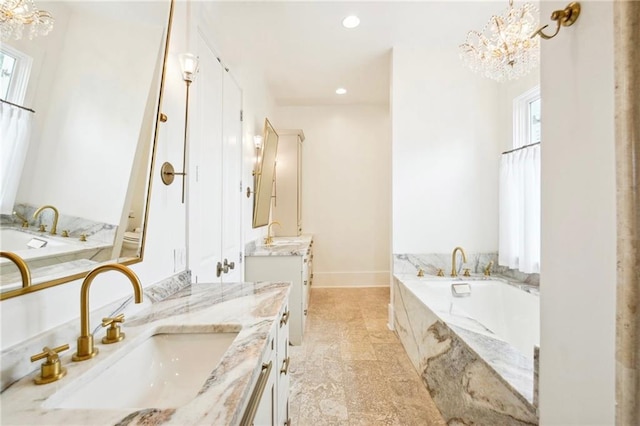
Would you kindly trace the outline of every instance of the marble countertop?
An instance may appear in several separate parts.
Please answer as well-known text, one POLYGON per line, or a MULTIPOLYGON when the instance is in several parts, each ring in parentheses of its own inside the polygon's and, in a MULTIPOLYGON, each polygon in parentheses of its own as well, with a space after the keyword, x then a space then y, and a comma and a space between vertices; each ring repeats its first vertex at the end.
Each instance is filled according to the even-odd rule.
POLYGON ((279 319, 279 313, 289 294, 289 283, 257 283, 213 284, 194 284, 128 318, 122 326, 127 338, 118 344, 104 345, 96 337, 96 345, 100 352, 96 358, 82 362, 70 362, 76 345, 71 343, 71 349, 61 354, 62 365, 68 369, 67 376, 57 382, 38 386, 33 383, 34 372, 8 387, 0 396, 2 405, 1 424, 6 425, 60 424, 69 425, 103 424, 108 425, 191 425, 200 424, 231 425, 239 423, 260 371, 260 362, 267 348, 269 334, 279 319), (110 410, 46 409, 48 399, 66 392, 75 385, 91 380, 138 344, 157 332, 179 332, 193 326, 212 332, 240 332, 217 366, 211 373, 196 397, 186 405, 174 409, 110 410))
POLYGON ((311 235, 303 235, 296 237, 273 237, 273 243, 268 246, 263 244, 262 241, 258 242, 254 240, 246 245, 245 250, 245 256, 303 256, 309 253, 311 245, 313 243, 311 235))

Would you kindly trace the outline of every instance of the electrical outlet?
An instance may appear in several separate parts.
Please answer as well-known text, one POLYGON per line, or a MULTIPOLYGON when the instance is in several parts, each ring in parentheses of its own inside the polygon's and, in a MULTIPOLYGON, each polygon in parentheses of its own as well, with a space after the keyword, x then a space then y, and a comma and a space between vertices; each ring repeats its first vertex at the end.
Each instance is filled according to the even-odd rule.
POLYGON ((174 249, 174 272, 180 272, 184 270, 186 266, 185 252, 185 248, 178 248, 174 249))

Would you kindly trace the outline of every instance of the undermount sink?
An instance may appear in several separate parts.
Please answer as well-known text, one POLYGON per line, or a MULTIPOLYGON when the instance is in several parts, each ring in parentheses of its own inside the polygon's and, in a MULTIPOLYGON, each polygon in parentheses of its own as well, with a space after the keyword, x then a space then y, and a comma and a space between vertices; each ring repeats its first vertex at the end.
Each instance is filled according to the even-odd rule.
POLYGON ((73 388, 68 392, 61 391, 44 404, 50 408, 91 409, 112 409, 177 408, 189 402, 196 396, 211 373, 218 364, 226 351, 231 345, 238 333, 234 332, 200 332, 196 333, 158 333, 145 340, 94 378, 73 388))

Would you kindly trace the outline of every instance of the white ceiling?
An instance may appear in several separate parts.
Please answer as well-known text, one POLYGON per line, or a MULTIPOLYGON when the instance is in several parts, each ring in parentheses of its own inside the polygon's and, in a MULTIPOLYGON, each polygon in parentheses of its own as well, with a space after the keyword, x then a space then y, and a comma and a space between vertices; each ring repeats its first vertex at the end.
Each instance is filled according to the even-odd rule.
POLYGON ((507 8, 507 0, 498 2, 483 1, 361 2, 329 2, 325 1, 305 2, 214 2, 206 4, 215 46, 223 62, 233 72, 235 66, 263 75, 270 91, 278 105, 300 105, 389 103, 390 55, 392 46, 419 46, 425 49, 457 49, 471 29, 481 30, 491 16, 507 8), (345 29, 341 24, 342 18, 352 14, 358 15, 362 23, 355 29, 345 29), (341 96, 334 94, 337 87, 345 87, 349 93, 341 96))

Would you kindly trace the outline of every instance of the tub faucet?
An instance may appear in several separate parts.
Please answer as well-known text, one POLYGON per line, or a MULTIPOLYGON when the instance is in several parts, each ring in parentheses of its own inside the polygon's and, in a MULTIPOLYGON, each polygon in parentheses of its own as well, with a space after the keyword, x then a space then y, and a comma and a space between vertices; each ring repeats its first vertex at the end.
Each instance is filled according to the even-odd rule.
POLYGON ((467 263, 466 255, 463 248, 458 246, 459 247, 454 248, 452 255, 452 266, 451 277, 456 277, 458 276, 456 264, 456 255, 457 251, 460 251, 462 255, 463 263, 467 263))
POLYGON ((20 272, 21 276, 22 284, 22 288, 28 288, 31 284, 31 279, 29 267, 23 259, 15 253, 11 252, 4 251, 0 251, 0 257, 9 259, 11 261, 15 264, 20 272))
POLYGON ((22 225, 20 225, 24 228, 28 228, 29 226, 29 224, 28 219, 27 219, 19 213, 17 211, 13 211, 13 215, 17 216, 16 217, 22 221, 22 225))
POLYGON ((103 272, 112 270, 121 272, 129 279, 134 289, 134 299, 135 303, 141 303, 143 298, 143 289, 138 277, 131 269, 121 264, 114 263, 99 266, 90 271, 83 281, 81 289, 81 313, 80 317, 81 325, 81 334, 77 340, 77 351, 72 357, 72 361, 83 361, 94 357, 98 353, 98 349, 94 348, 93 335, 89 332, 90 328, 89 323, 89 289, 92 282, 96 276, 103 272))
POLYGON ((44 205, 36 210, 33 215, 33 219, 36 219, 37 217, 42 211, 46 209, 50 209, 53 211, 54 215, 52 226, 50 233, 52 235, 56 235, 57 231, 57 225, 59 216, 59 212, 58 211, 54 206, 50 205, 44 205))

